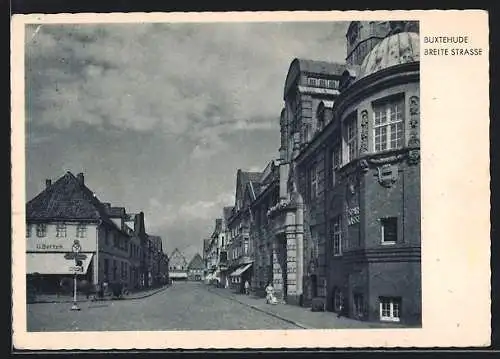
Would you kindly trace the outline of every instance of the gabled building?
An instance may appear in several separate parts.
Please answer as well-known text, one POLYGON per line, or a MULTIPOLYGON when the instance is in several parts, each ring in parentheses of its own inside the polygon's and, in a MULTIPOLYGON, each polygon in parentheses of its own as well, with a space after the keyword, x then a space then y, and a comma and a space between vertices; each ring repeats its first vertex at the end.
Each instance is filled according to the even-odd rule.
POLYGON ((177 247, 171 254, 169 258, 169 278, 173 280, 188 280, 188 263, 185 257, 177 247))
POLYGON ((53 183, 50 179, 46 180, 45 189, 26 204, 26 271, 28 278, 42 291, 58 291, 62 280, 66 278, 71 279, 76 270, 79 280, 94 284, 101 282, 122 282, 130 288, 140 287, 140 273, 142 249, 137 228, 130 228, 130 216, 126 214, 125 209, 120 207, 112 207, 107 203, 102 203, 97 197, 85 184, 83 172, 75 176, 69 171, 53 183), (80 247, 80 262, 76 263, 70 254, 76 241, 80 247))
POLYGON ((205 268, 202 257, 197 253, 191 260, 188 265, 188 280, 193 281, 202 281, 204 277, 203 273, 205 268))
POLYGON ((261 176, 261 172, 246 172, 239 169, 236 177, 235 204, 227 225, 230 238, 230 245, 228 249, 229 259, 229 283, 232 288, 237 291, 243 291, 243 286, 246 280, 251 284, 253 271, 252 266, 254 259, 254 245, 250 233, 250 228, 254 219, 251 210, 251 204, 255 199, 260 187, 259 181, 261 176))

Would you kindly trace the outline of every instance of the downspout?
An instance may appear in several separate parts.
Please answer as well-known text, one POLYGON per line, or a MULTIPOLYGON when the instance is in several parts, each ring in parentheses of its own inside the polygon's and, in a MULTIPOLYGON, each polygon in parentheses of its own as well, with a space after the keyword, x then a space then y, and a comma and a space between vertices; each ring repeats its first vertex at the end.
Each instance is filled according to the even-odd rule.
POLYGON ((102 224, 102 219, 99 219, 98 223, 96 227, 96 250, 95 254, 96 258, 95 257, 94 274, 94 284, 98 284, 99 282, 99 249, 100 251, 99 244, 99 229, 102 224))

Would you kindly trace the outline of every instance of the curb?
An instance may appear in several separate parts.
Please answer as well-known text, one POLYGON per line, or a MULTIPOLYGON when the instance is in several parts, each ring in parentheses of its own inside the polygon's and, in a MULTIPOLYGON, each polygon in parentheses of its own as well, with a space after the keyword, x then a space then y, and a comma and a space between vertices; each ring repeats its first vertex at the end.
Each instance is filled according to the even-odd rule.
POLYGON ((217 292, 212 290, 213 289, 208 289, 208 291, 215 294, 227 299, 233 300, 241 304, 268 315, 289 323, 298 327, 302 329, 315 329, 315 328, 308 326, 282 316, 269 311, 267 311, 258 307, 254 305, 243 302, 239 300, 234 297, 217 292))
MULTIPOLYGON (((151 293, 145 294, 139 296, 129 297, 123 297, 119 299, 115 298, 108 298, 92 301, 94 300, 90 299, 77 300, 77 303, 95 302, 118 301, 130 300, 143 299, 152 296, 161 292, 169 288, 169 285, 159 289, 151 293)), ((73 303, 73 300, 67 299, 69 300, 36 300, 32 302, 28 302, 27 304, 46 304, 69 303, 73 303)))

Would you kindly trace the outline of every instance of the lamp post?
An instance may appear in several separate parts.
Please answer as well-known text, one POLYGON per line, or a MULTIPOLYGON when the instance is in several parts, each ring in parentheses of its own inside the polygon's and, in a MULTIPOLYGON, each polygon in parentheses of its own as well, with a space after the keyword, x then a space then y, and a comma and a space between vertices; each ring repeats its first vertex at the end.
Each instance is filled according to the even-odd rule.
POLYGON ((80 309, 77 304, 77 273, 79 261, 78 255, 81 250, 81 246, 78 240, 75 240, 72 246, 72 251, 74 255, 75 260, 74 277, 74 287, 73 300, 73 304, 71 308, 72 311, 79 311, 80 309))

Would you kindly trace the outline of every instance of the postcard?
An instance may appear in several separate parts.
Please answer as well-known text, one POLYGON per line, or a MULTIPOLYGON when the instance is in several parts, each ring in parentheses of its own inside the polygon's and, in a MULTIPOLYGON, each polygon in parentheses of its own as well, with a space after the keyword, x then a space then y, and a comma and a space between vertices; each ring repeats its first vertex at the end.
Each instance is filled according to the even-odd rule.
POLYGON ((209 349, 274 348, 404 348, 486 346, 490 344, 489 44, 488 12, 475 10, 387 11, 58 14, 13 15, 12 22, 12 201, 13 345, 18 349, 209 349))

